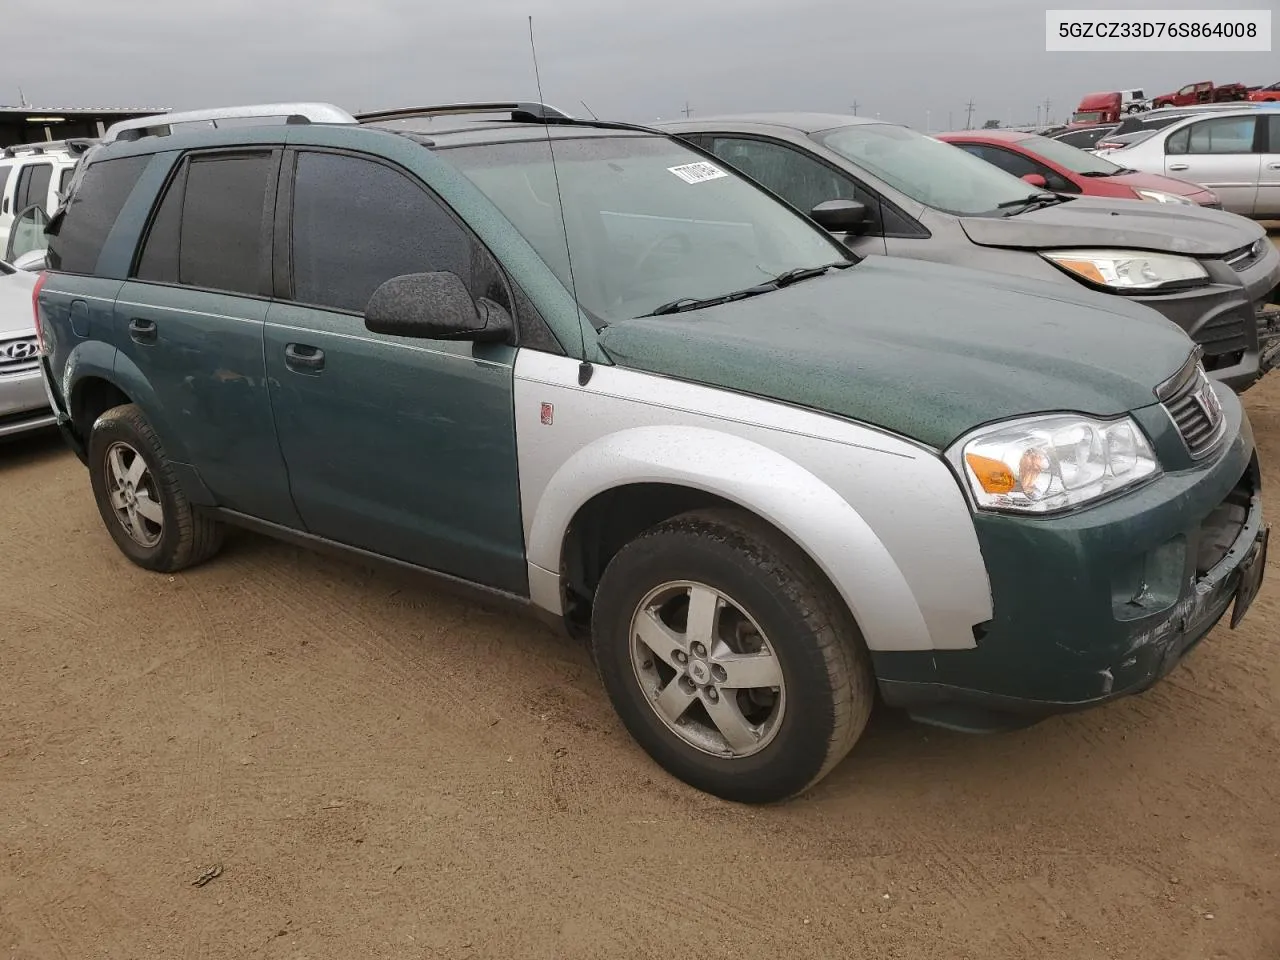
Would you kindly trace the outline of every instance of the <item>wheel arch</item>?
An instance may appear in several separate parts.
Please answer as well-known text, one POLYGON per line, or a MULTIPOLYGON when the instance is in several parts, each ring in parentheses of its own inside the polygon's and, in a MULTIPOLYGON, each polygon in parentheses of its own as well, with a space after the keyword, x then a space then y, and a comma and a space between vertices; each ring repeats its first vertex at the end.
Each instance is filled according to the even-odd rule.
POLYGON ((584 551, 580 536, 598 528, 598 518, 604 513, 621 511, 614 535, 589 546, 606 555, 595 559, 597 577, 607 560, 627 540, 615 541, 632 526, 643 523, 632 535, 680 512, 705 506, 734 506, 753 515, 793 541, 832 584, 858 624, 870 649, 930 649, 932 645, 926 620, 901 569, 865 519, 831 487, 800 464, 753 440, 697 426, 649 426, 632 428, 604 436, 578 450, 554 472, 538 500, 529 523, 528 546, 532 600, 554 614, 568 616, 565 587, 581 589, 571 579, 584 551))

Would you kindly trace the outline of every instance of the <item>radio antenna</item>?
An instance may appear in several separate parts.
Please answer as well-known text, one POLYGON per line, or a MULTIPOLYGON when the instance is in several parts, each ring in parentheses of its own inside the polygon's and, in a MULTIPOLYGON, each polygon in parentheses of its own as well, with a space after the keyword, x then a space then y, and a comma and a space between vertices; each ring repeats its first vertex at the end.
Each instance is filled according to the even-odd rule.
MULTIPOLYGON (((544 113, 542 118, 550 157, 566 250, 566 256, 571 292, 574 300, 579 330, 582 359, 579 368, 578 381, 580 386, 585 386, 591 378, 594 369, 586 354, 585 331, 582 326, 583 321, 582 312, 576 289, 576 280, 571 257, 571 247, 567 226, 567 222, 548 118, 544 113)), ((545 103, 542 90, 534 37, 533 18, 529 14, 528 19, 529 37, 539 101, 540 105, 545 103)))
POLYGON ((580 102, 583 106, 591 115, 593 119, 598 121, 599 117, 595 113, 584 100, 580 100, 580 102))

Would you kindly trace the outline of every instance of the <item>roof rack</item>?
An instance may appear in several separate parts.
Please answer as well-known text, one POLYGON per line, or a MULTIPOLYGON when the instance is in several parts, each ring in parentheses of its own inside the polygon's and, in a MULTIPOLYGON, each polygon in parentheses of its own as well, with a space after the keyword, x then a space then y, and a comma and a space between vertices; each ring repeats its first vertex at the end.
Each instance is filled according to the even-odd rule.
POLYGON ((496 113, 509 113, 511 122, 529 122, 566 121, 574 119, 571 115, 546 104, 530 101, 526 102, 480 102, 404 108, 400 108, 357 114, 354 119, 361 124, 383 122, 394 120, 465 114, 496 113))
POLYGON ((137 140, 147 136, 169 136, 175 125, 190 123, 207 123, 216 128, 220 121, 254 119, 281 118, 289 124, 324 123, 350 124, 357 122, 350 114, 338 107, 327 103, 294 102, 263 104, 205 109, 140 117, 118 122, 110 126, 102 139, 104 143, 137 140))
POLYGON ((43 154, 54 152, 65 151, 77 156, 84 152, 97 141, 90 138, 72 138, 56 141, 44 141, 25 144, 11 145, 0 150, 0 156, 7 158, 12 158, 20 154, 43 154))

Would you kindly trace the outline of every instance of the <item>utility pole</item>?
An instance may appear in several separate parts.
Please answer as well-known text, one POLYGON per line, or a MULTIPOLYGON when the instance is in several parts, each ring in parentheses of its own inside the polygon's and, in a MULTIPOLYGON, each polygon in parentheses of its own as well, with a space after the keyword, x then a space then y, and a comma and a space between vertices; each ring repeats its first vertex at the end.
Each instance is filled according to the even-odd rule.
POLYGON ((28 107, 29 105, 26 100, 24 93, 21 87, 19 85, 18 89, 19 95, 19 105, 24 108, 28 107))
POLYGON ((966 130, 970 130, 972 128, 971 124, 973 112, 975 107, 974 102, 971 97, 966 106, 967 113, 966 116, 966 130))
POLYGON ((1050 110, 1052 102, 1050 98, 1046 98, 1044 102, 1045 113, 1044 114, 1045 125, 1048 126, 1051 122, 1050 116, 1051 118, 1050 110))
POLYGON ((690 117, 691 113, 691 108, 687 99, 685 105, 682 112, 686 119, 690 117))
POLYGON ((851 106, 853 115, 856 116, 858 115, 858 110, 860 105, 858 100, 856 98, 851 106))
POLYGON ((1036 127, 1037 131, 1041 128, 1041 105, 1037 103, 1036 108, 1036 127))

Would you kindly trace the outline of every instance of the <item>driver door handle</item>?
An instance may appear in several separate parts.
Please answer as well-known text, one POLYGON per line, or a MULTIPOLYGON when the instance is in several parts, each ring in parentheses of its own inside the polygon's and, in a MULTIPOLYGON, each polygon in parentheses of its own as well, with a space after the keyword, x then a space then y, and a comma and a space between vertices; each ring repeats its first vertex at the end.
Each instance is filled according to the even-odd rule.
POLYGON ((290 343, 286 345, 284 353, 286 366, 296 372, 303 373, 317 373, 324 369, 325 361, 324 352, 316 347, 304 344, 290 343))
POLYGON ((1168 169, 1174 171, 1183 171, 1189 169, 1189 164, 1183 163, 1178 163, 1174 164, 1169 164, 1168 169))

